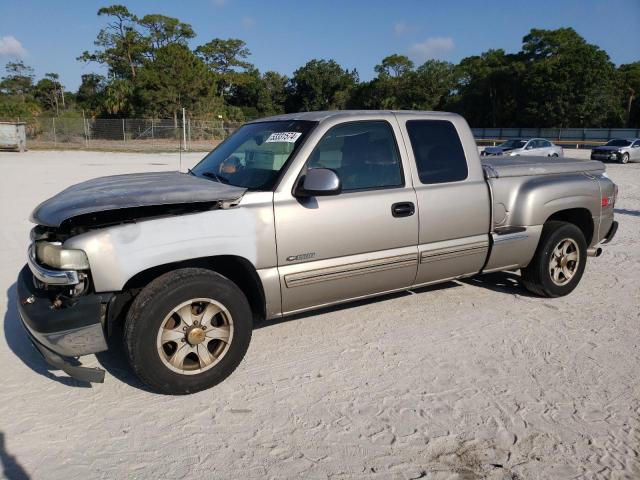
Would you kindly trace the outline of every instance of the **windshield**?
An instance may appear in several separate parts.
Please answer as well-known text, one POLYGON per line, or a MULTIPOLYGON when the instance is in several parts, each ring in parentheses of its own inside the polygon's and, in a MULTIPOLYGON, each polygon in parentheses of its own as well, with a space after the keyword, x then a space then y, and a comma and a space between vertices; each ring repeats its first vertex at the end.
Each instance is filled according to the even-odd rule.
POLYGON ((631 145, 631 142, 623 139, 614 139, 606 143, 606 146, 625 147, 631 145))
POLYGON ((525 140, 515 139, 511 139, 500 145, 501 147, 512 148, 512 149, 519 148, 523 148, 527 142, 525 140))
POLYGON ((255 190, 269 190, 274 186, 282 169, 316 123, 308 121, 274 121, 248 124, 243 126, 210 153, 191 170, 193 174, 223 183, 255 190))

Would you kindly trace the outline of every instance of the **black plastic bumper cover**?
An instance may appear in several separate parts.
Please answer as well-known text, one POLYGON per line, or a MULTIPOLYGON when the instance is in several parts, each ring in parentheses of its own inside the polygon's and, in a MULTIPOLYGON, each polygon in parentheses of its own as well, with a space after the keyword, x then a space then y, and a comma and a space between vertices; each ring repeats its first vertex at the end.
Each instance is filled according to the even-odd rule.
POLYGON ((609 243, 615 236, 617 232, 618 227, 618 223, 617 221, 613 221, 609 231, 606 235, 604 241, 601 243, 605 244, 609 243))
POLYGON ((105 371, 101 369, 92 367, 87 367, 71 364, 70 359, 59 355, 42 345, 33 337, 29 331, 25 328, 26 333, 34 346, 39 352, 48 364, 63 371, 73 378, 81 381, 93 383, 104 383, 105 371))
POLYGON ((100 318, 102 304, 107 302, 111 295, 87 295, 79 298, 75 305, 60 309, 52 309, 50 298, 35 288, 30 270, 26 266, 20 273, 17 284, 19 314, 25 330, 33 344, 49 364, 62 370, 72 377, 85 382, 104 382, 104 371, 97 368, 84 367, 77 364, 75 357, 106 350, 107 346, 100 318))

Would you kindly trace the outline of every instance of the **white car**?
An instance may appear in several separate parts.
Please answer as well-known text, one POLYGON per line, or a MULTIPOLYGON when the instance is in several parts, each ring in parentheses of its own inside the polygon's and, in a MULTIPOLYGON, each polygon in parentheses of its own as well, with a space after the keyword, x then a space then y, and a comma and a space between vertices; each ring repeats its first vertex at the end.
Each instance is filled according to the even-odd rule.
POLYGON ((495 147, 486 147, 481 154, 484 156, 503 155, 518 156, 522 155, 531 156, 563 157, 563 150, 561 146, 556 145, 548 140, 540 138, 534 138, 530 139, 511 139, 495 147))

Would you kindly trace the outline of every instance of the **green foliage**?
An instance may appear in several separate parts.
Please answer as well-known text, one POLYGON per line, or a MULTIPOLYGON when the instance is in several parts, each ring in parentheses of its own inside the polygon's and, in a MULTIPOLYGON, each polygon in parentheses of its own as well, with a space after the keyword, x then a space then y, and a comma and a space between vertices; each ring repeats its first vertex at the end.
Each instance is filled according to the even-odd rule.
POLYGON ((595 127, 605 124, 620 123, 622 119, 622 112, 619 107, 616 92, 616 71, 606 52, 594 45, 589 44, 571 28, 563 28, 555 30, 545 30, 533 29, 523 39, 522 57, 525 65, 524 75, 520 75, 524 98, 523 105, 524 114, 522 120, 524 124, 546 127, 557 126, 595 127))
POLYGON ((191 25, 161 14, 149 14, 139 17, 120 4, 98 9, 97 15, 105 19, 105 26, 97 33, 94 52, 85 51, 78 60, 106 65, 108 75, 85 74, 76 95, 65 92, 56 73, 49 73, 35 83, 32 69, 20 61, 7 63, 6 74, 0 81, 0 117, 30 119, 42 114, 64 118, 82 111, 94 116, 178 117, 182 108, 186 108, 192 117, 233 120, 307 110, 356 109, 397 109, 448 110, 463 114, 472 126, 533 127, 640 127, 640 61, 615 68, 605 51, 587 42, 570 27, 553 30, 533 29, 524 37, 521 50, 516 54, 494 49, 464 58, 457 65, 432 59, 417 67, 406 55, 391 54, 374 67, 376 78, 360 83, 356 70, 346 69, 333 60, 314 59, 297 69, 291 79, 272 70, 262 73, 249 62, 250 52, 244 40, 215 38, 191 50, 189 41, 197 36, 191 25))
POLYGON ((81 76, 81 83, 76 94, 76 102, 81 109, 85 110, 91 115, 97 115, 102 112, 105 103, 106 91, 106 80, 104 76, 97 74, 85 74, 81 76))
POLYGON ((196 115, 207 111, 216 104, 215 93, 215 81, 210 71, 204 63, 186 46, 178 43, 174 43, 156 49, 154 60, 145 62, 139 70, 135 85, 136 99, 142 114, 160 117, 172 116, 176 118, 180 109, 185 108, 196 115))
POLYGON ((640 61, 629 64, 621 65, 618 70, 619 73, 618 86, 621 98, 621 103, 625 113, 626 126, 634 128, 640 128, 640 61))
POLYGON ((524 67, 519 55, 508 55, 502 49, 486 51, 478 56, 465 57, 456 68, 457 84, 456 93, 451 99, 447 107, 464 115, 469 123, 473 125, 494 126, 507 126, 517 124, 519 112, 518 105, 521 73, 524 67))
POLYGON ((215 38, 209 42, 196 48, 195 52, 206 64, 214 74, 217 84, 217 91, 220 96, 230 92, 233 87, 241 84, 245 81, 251 82, 251 70, 253 66, 245 60, 251 54, 244 41, 237 39, 225 39, 215 38), (248 77, 243 74, 249 72, 248 77))
POLYGON ((271 71, 261 75, 257 69, 253 68, 243 74, 240 82, 232 88, 229 98, 229 103, 241 109, 246 117, 255 117, 273 115, 285 112, 283 107, 286 97, 287 77, 271 71))
POLYGON ((136 22, 147 31, 146 37, 142 37, 148 42, 150 46, 149 50, 154 51, 171 44, 178 44, 187 45, 187 40, 195 37, 195 33, 190 25, 179 21, 178 19, 158 14, 148 14, 136 22))
POLYGON ((358 82, 358 75, 356 70, 351 71, 344 69, 334 60, 318 60, 314 59, 295 71, 290 83, 285 107, 287 111, 291 112, 311 110, 327 110, 342 109, 346 107, 351 91, 358 82))

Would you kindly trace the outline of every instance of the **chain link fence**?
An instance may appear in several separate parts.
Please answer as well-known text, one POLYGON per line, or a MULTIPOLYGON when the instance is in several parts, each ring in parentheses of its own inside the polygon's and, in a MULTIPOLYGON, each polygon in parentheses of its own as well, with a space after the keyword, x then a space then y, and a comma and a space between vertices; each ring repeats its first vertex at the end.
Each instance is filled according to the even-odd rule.
MULTIPOLYGON (((242 122, 230 122, 219 119, 188 119, 183 123, 181 119, 101 118, 77 118, 56 117, 52 118, 38 118, 26 124, 27 148, 41 148, 144 151, 209 151, 241 126, 242 122)), ((603 143, 613 138, 640 138, 640 129, 578 128, 472 128, 474 136, 479 145, 495 144, 510 138, 540 137, 546 138, 569 148, 586 148, 603 143)))
POLYGON ((128 118, 124 119, 104 118, 90 118, 92 119, 55 117, 56 118, 38 118, 27 124, 27 148, 90 149, 94 150, 163 151, 209 151, 236 130, 243 123, 218 120, 205 120, 187 119, 184 123, 180 120, 168 119, 144 119, 128 118))

